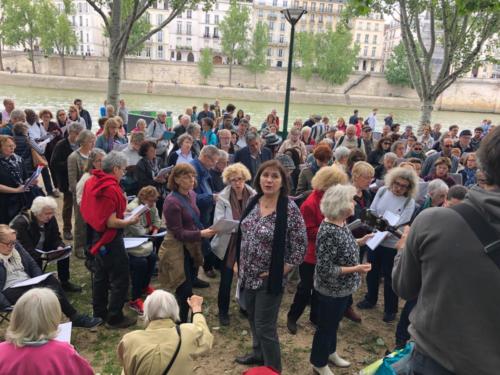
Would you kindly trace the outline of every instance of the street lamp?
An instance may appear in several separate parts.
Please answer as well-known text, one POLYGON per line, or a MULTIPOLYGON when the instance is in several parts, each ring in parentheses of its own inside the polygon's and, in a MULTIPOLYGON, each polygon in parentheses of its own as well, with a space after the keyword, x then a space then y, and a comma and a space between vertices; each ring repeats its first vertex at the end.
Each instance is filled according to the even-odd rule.
POLYGON ((289 109, 290 93, 291 77, 293 61, 293 50, 294 40, 295 26, 303 15, 307 13, 307 11, 301 8, 290 8, 279 11, 284 15, 286 19, 291 25, 291 31, 289 49, 289 55, 287 71, 286 93, 285 100, 284 116, 283 125, 283 137, 287 136, 288 115, 289 109))

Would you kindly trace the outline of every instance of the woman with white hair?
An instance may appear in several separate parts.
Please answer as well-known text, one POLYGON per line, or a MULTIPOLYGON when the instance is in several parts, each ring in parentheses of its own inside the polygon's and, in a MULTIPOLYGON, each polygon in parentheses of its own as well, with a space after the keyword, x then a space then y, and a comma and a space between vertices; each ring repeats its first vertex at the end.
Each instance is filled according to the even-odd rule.
POLYGON ((424 202, 418 211, 418 213, 427 208, 434 207, 442 207, 446 199, 448 193, 449 187, 445 182, 440 179, 435 179, 428 183, 427 190, 427 196, 424 202))
MULTIPOLYGON (((37 197, 32 201, 31 209, 22 211, 15 217, 11 223, 11 227, 16 230, 18 239, 21 244, 33 258, 40 268, 42 268, 42 255, 38 250, 44 251, 61 250, 53 255, 60 256, 64 254, 65 243, 63 242, 55 215, 57 208, 57 203, 52 197, 37 197)), ((70 282, 70 258, 68 257, 57 262, 58 277, 64 290, 68 292, 81 292, 82 288, 70 282)))
MULTIPOLYGON (((102 323, 102 319, 93 317, 78 313, 68 300, 58 280, 52 275, 41 281, 36 284, 16 287, 17 283, 22 282, 41 275, 42 271, 28 253, 17 240, 16 234, 15 230, 1 223, 0 228, 0 309, 4 309, 11 306, 16 305, 21 296, 31 289, 38 287, 49 287, 55 291, 62 311, 72 322, 74 327, 92 328, 102 323)), ((0 371, 0 373, 10 373, 0 371)))
POLYGON ((88 361, 79 355, 71 344, 61 341, 55 340, 58 333, 58 326, 61 320, 61 307, 53 290, 46 288, 36 288, 28 291, 21 296, 14 307, 10 322, 5 335, 6 342, 0 343, 0 373, 7 374, 63 375, 68 374, 90 375, 95 373, 88 361))
POLYGON ((179 307, 175 298, 171 293, 161 290, 155 290, 146 300, 144 304, 145 330, 138 330, 128 333, 123 337, 118 346, 118 356, 123 368, 124 374, 155 375, 159 374, 180 375, 191 374, 195 363, 193 358, 213 348, 213 336, 210 332, 202 312, 203 298, 194 294, 186 300, 193 313, 193 323, 176 324, 179 320, 179 307))
POLYGON ((314 277, 314 284, 318 305, 318 317, 317 328, 313 340, 310 360, 314 372, 321 375, 333 375, 328 365, 329 361, 340 367, 347 367, 351 364, 339 356, 336 351, 338 326, 347 308, 350 297, 361 285, 361 275, 371 270, 371 264, 359 264, 359 246, 364 244, 374 235, 368 234, 359 239, 355 239, 345 221, 354 214, 354 197, 357 189, 350 185, 334 185, 325 192, 320 204, 321 211, 325 218, 319 228, 316 241, 316 267, 314 277))
POLYGON ((333 165, 334 165, 340 168, 345 171, 347 171, 347 162, 349 157, 350 151, 347 147, 342 146, 338 146, 335 150, 334 152, 334 156, 335 160, 333 165))
POLYGON ((388 171, 392 169, 395 165, 396 161, 398 157, 395 153, 391 152, 388 152, 383 155, 382 160, 382 164, 376 166, 375 168, 375 172, 374 176, 376 180, 381 180, 384 178, 388 171))
MULTIPOLYGON (((414 169, 397 167, 390 170, 385 177, 385 186, 379 189, 370 207, 378 216, 391 216, 393 225, 398 226, 409 223, 415 210, 415 198, 418 188, 418 177, 414 169)), ((395 320, 398 309, 398 298, 392 288, 392 270, 396 253, 396 245, 398 238, 389 233, 382 242, 372 251, 368 251, 368 260, 372 265, 372 269, 367 276, 367 283, 368 291, 363 301, 358 303, 357 307, 361 309, 370 309, 374 308, 377 302, 380 276, 384 276, 384 312, 383 321, 388 323, 395 320)))

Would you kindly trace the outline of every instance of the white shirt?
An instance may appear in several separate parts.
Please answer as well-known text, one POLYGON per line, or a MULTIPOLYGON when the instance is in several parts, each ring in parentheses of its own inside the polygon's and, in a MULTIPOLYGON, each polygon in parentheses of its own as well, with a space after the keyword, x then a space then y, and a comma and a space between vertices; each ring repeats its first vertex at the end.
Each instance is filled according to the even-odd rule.
POLYGON ((47 131, 45 130, 44 126, 36 122, 34 124, 29 126, 28 133, 29 137, 35 141, 45 137, 47 135, 47 131))
POLYGON ((373 113, 369 115, 367 119, 368 124, 372 130, 373 131, 377 130, 376 129, 377 124, 376 113, 373 113))

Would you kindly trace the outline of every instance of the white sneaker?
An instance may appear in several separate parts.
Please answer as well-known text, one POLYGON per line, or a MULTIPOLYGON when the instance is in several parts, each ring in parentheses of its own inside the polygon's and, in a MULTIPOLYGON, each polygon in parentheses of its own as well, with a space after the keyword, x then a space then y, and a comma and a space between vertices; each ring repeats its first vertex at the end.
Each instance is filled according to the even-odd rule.
POLYGON ((335 352, 329 356, 329 361, 333 363, 335 366, 343 368, 348 367, 352 364, 342 358, 335 352))
POLYGON ((333 373, 328 366, 328 365, 325 366, 320 368, 313 366, 313 371, 315 374, 322 375, 334 375, 333 373))

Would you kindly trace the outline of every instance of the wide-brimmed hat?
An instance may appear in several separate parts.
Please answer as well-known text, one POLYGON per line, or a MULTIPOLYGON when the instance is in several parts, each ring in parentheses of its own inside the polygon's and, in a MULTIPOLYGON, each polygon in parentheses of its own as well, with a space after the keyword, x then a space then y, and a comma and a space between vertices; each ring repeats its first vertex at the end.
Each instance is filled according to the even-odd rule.
POLYGON ((269 133, 263 138, 265 138, 266 146, 274 146, 278 145, 282 143, 282 138, 279 136, 273 133, 269 133))
POLYGON ((296 167, 291 157, 285 154, 280 154, 282 155, 278 155, 275 159, 279 161, 282 164, 285 169, 293 171, 296 167))

